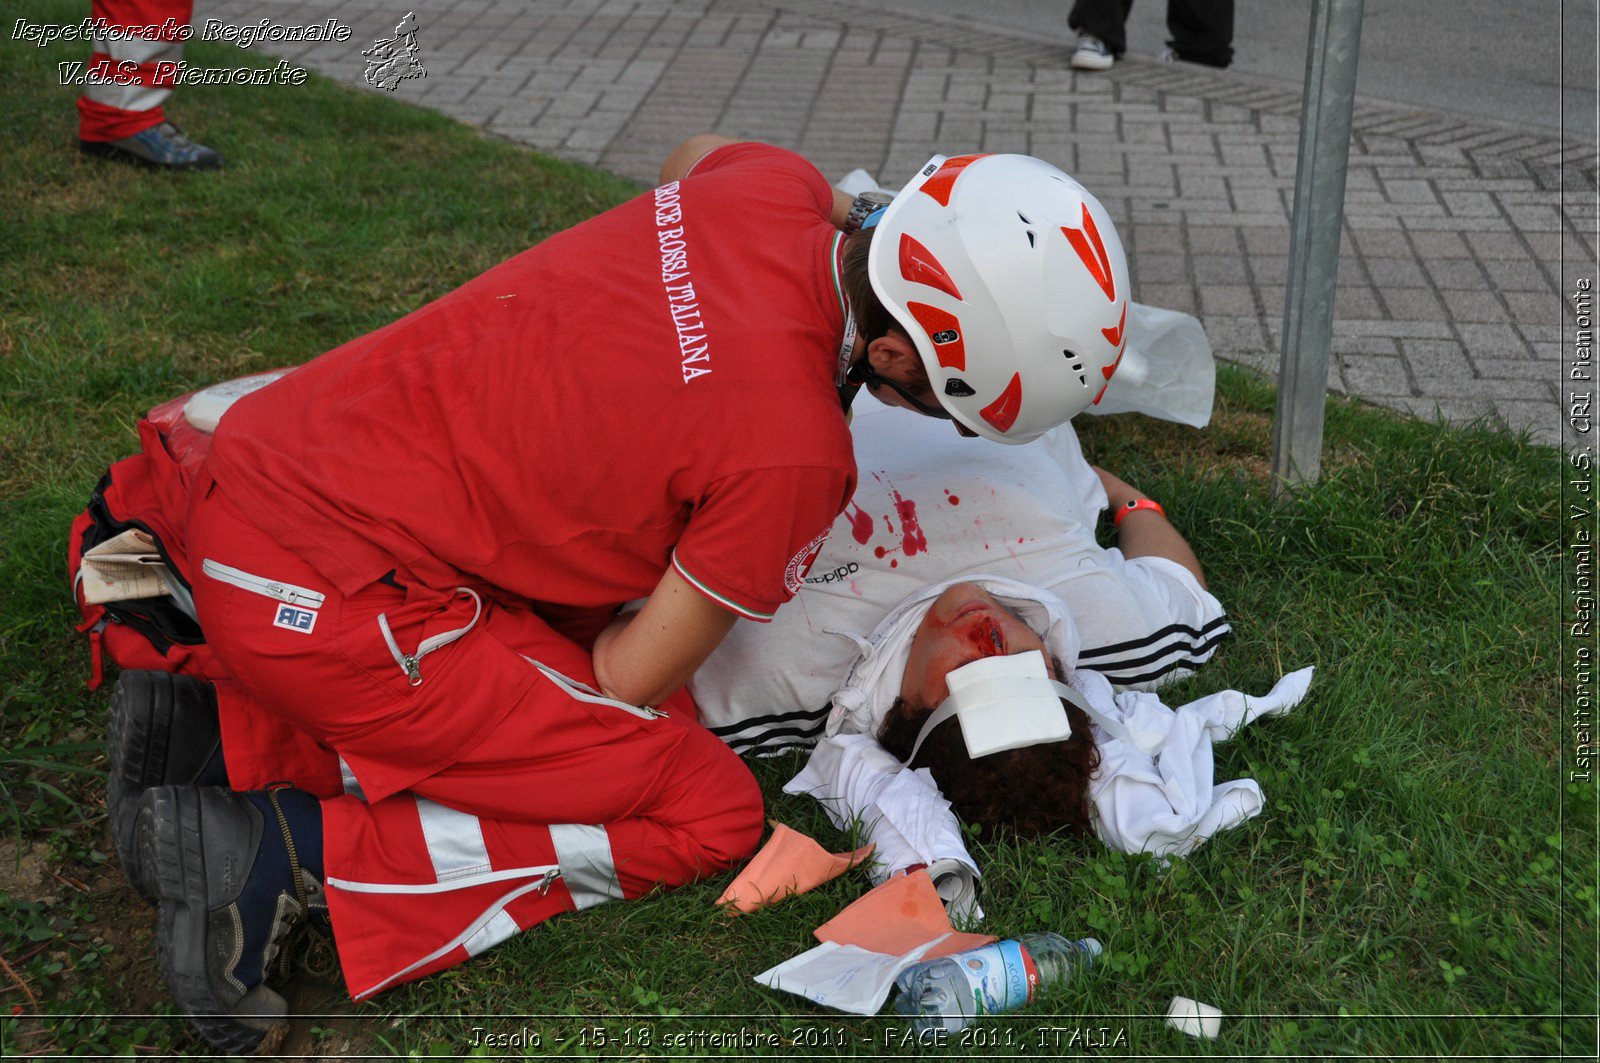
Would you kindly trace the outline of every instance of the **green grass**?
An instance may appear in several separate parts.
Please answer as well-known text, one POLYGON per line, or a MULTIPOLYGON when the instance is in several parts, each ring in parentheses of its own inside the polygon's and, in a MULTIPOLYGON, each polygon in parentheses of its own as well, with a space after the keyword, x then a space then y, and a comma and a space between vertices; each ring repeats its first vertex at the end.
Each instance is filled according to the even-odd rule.
MULTIPOLYGON (((1255 776, 1268 796, 1264 815, 1167 868, 1079 841, 980 846, 990 930, 1006 935, 1049 928, 1106 942, 1100 970, 1016 1017, 985 1026, 982 1055, 1083 1053, 1082 1039, 1124 1037, 1108 1054, 1548 1054, 1592 1048, 1595 1023, 1558 1017, 1594 1009, 1595 853, 1593 788, 1560 782, 1558 454, 1490 430, 1435 427, 1344 402, 1329 403, 1324 480, 1286 506, 1270 502, 1262 471, 1270 447, 1271 385, 1224 368, 1217 421, 1205 432, 1122 418, 1083 426, 1085 450, 1165 503, 1194 543, 1239 635, 1209 669, 1168 694, 1174 703, 1230 686, 1262 691, 1282 669, 1318 665, 1311 697, 1294 715, 1257 726, 1218 751, 1218 777, 1255 776), (1177 993, 1217 1004, 1230 1016, 1217 1043, 1190 1043, 1158 1020, 1177 993)), ((301 88, 184 89, 174 115, 230 158, 221 174, 171 177, 78 159, 72 91, 53 86, 55 61, 77 58, 71 45, 43 51, 0 41, 0 211, 0 720, 0 952, 27 988, 0 972, 0 1005, 50 1017, 0 1022, 4 1052, 204 1051, 166 1002, 153 961, 152 920, 109 860, 101 791, 104 698, 82 689, 87 663, 63 573, 65 529, 105 466, 135 449, 134 420, 151 405, 203 383, 302 360, 390 320, 547 235, 627 197, 630 184, 488 139, 448 120, 315 80, 301 88)), ((729 923, 711 909, 723 881, 554 920, 468 964, 357 1007, 328 985, 296 984, 293 1005, 332 1016, 298 1021, 290 1047, 310 1053, 470 1052, 474 1026, 539 1034, 544 1052, 650 1054, 670 1036, 718 1030, 778 1034, 797 1053, 905 1054, 895 1019, 853 1020, 755 986, 749 976, 807 947, 810 931, 865 889, 853 874, 772 910, 729 923), (458 1014, 556 1016, 483 1021, 458 1014)), ((847 844, 812 803, 778 793, 799 758, 757 763, 772 814, 840 849, 847 844)), ((189 58, 205 64, 256 61, 247 53, 197 44, 189 58)), ((37 19, 79 19, 76 4, 32 4, 37 19)))

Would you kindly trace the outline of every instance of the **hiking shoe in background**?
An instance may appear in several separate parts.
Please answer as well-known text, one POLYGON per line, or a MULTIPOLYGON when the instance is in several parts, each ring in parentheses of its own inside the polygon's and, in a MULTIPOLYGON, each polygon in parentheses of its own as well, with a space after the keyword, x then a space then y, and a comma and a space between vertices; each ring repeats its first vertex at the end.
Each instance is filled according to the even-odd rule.
POLYGON ((1077 47, 1071 59, 1071 65, 1074 69, 1094 71, 1102 71, 1111 68, 1115 61, 1113 54, 1101 40, 1091 35, 1080 34, 1077 47))
POLYGON ((79 141, 79 151, 90 156, 126 161, 148 168, 172 170, 202 170, 217 169, 222 166, 222 156, 211 148, 195 143, 171 122, 162 122, 129 137, 111 141, 79 141))

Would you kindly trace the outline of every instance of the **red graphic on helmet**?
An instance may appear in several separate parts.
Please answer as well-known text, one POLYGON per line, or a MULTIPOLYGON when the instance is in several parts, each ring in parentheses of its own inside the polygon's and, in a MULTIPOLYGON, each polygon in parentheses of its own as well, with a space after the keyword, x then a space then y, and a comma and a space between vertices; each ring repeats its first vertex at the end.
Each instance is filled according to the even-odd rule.
POLYGON ((996 401, 980 411, 981 417, 1001 433, 1008 432, 1015 422, 1020 412, 1022 393, 1022 384, 1020 373, 1016 373, 996 401))
MULTIPOLYGON (((1120 355, 1120 348, 1123 343, 1126 318, 1127 303, 1124 301, 1118 325, 1113 328, 1105 328, 1101 330, 1103 335, 1110 344, 1119 347, 1119 357, 1120 355)), ((1110 370, 1104 370, 1108 379, 1110 375, 1110 370)))
POLYGON ((932 340, 937 361, 941 367, 962 371, 966 369, 964 341, 961 335, 959 320, 952 314, 927 304, 910 301, 906 307, 932 340))
POLYGON ((1125 343, 1118 351, 1115 361, 1108 367, 1103 367, 1102 371, 1106 382, 1101 388, 1092 401, 1090 405, 1098 405, 1119 365, 1125 349, 1125 343))
POLYGON ((960 300, 962 296, 940 262, 926 247, 906 233, 902 233, 899 246, 899 264, 902 277, 908 281, 932 287, 960 300))
POLYGON ((921 185, 920 190, 926 193, 942 206, 948 206, 954 183, 964 169, 973 162, 988 156, 984 154, 975 154, 948 158, 933 175, 921 185))
POLYGON ((1109 300, 1116 301, 1115 283, 1108 256, 1104 244, 1086 204, 1082 208, 1083 227, 1081 231, 1062 227, 1062 231, 1109 300))

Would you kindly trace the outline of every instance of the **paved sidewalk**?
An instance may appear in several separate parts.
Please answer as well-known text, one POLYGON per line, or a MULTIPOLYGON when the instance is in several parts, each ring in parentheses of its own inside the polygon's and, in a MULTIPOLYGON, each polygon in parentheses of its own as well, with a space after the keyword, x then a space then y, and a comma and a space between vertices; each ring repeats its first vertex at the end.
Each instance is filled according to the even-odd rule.
MULTIPOLYGON (((1221 358, 1276 373, 1298 134, 1299 90, 1229 72, 1129 58, 1104 75, 1073 72, 1062 45, 826 0, 204 0, 196 16, 240 23, 305 24, 335 17, 355 30, 347 43, 280 45, 281 54, 333 78, 360 86, 365 66, 360 52, 415 9, 424 78, 407 81, 392 93, 516 141, 650 183, 668 149, 689 133, 709 130, 796 147, 834 178, 859 165, 895 186, 933 152, 1014 151, 1042 156, 1077 176, 1107 205, 1125 238, 1139 301, 1197 313, 1221 358)), ((1558 446, 1561 358, 1576 326, 1568 296, 1578 277, 1594 274, 1596 147, 1366 100, 1356 108, 1329 387, 1396 409, 1461 421, 1488 415, 1558 446)))

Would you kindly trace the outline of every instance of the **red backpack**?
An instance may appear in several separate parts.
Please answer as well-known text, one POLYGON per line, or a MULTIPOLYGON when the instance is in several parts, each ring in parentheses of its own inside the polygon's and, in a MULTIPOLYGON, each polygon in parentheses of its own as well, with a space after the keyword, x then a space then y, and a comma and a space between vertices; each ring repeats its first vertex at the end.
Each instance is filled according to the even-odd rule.
POLYGON ((190 485, 210 446, 211 434, 190 424, 184 413, 193 395, 187 394, 156 406, 137 424, 141 451, 112 465, 97 485, 86 509, 73 520, 68 541, 68 573, 82 621, 76 629, 89 635, 91 658, 90 690, 101 684, 105 656, 122 668, 162 670, 215 679, 216 663, 197 621, 172 596, 87 604, 81 588, 80 569, 83 552, 133 527, 150 535, 174 579, 190 592, 193 570, 187 552, 185 525, 190 485))

